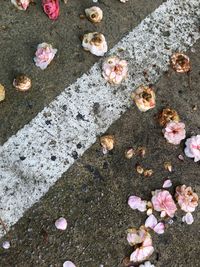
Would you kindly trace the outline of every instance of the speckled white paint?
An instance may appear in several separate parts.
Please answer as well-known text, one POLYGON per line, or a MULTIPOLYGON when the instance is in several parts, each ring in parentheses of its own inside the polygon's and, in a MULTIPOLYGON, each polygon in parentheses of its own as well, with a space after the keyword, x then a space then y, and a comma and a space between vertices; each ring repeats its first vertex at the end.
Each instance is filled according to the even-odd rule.
POLYGON ((200 0, 168 0, 151 14, 137 27, 118 43, 110 52, 121 55, 129 61, 129 77, 121 86, 113 88, 105 82, 101 75, 101 61, 94 65, 88 73, 83 75, 77 82, 70 86, 28 124, 15 135, 10 138, 0 149, 0 216, 6 224, 10 227, 22 217, 24 212, 43 196, 49 189, 73 163, 74 159, 72 155, 75 150, 80 156, 96 141, 96 137, 105 131, 130 105, 130 93, 139 85, 145 82, 143 71, 147 69, 150 83, 155 83, 162 73, 167 70, 169 63, 169 56, 175 51, 185 51, 200 37, 198 25, 200 17, 200 0), (119 48, 125 50, 119 53, 119 48), (81 148, 76 147, 80 142, 81 148), (50 158, 56 156, 55 161, 50 158))

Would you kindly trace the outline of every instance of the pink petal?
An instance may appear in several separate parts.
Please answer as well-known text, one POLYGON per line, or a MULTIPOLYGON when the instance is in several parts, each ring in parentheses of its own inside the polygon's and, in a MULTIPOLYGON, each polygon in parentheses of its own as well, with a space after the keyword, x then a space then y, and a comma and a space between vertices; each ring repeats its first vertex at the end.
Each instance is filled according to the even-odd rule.
POLYGON ((155 216, 153 214, 151 215, 146 219, 145 223, 145 227, 150 227, 148 228, 154 229, 154 228, 157 224, 157 220, 155 216))
POLYGON ((10 247, 10 242, 8 241, 4 241, 2 245, 3 248, 5 249, 9 249, 10 247))
POLYGON ((56 228, 60 230, 66 230, 67 226, 67 222, 65 218, 61 217, 62 218, 57 219, 55 223, 56 228))
POLYGON ((172 181, 170 179, 166 179, 168 180, 165 180, 162 187, 164 188, 168 188, 172 186, 172 181))
POLYGON ((164 232, 165 227, 164 223, 161 222, 159 223, 154 227, 154 231, 158 234, 163 234, 164 232))
POLYGON ((187 224, 191 225, 194 221, 193 215, 191 213, 187 213, 185 214, 187 215, 183 216, 182 221, 187 223, 187 224))
POLYGON ((140 211, 145 211, 146 209, 146 202, 141 200, 141 198, 136 196, 130 196, 128 200, 128 204, 131 208, 135 210, 136 209, 138 209, 140 211))
POLYGON ((76 267, 73 262, 69 261, 65 261, 63 264, 63 267, 76 267))
POLYGON ((148 246, 150 247, 144 247, 138 248, 132 253, 130 257, 130 261, 133 261, 133 263, 137 262, 141 262, 145 260, 151 256, 154 250, 153 246, 148 246))

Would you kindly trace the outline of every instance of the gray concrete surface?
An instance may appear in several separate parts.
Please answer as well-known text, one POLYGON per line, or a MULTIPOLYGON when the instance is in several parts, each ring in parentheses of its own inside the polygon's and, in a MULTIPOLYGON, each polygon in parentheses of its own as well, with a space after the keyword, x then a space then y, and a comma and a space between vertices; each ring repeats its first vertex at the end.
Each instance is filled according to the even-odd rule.
MULTIPOLYGON (((61 267, 64 260, 71 260, 79 267, 94 267, 102 264, 106 267, 120 267, 122 259, 132 251, 126 240, 126 230, 132 226, 138 227, 143 223, 146 216, 130 209, 127 204, 128 195, 135 194, 145 199, 150 198, 151 191, 161 187, 166 177, 170 177, 173 182, 172 192, 174 192, 175 186, 183 183, 192 186, 200 196, 199 163, 194 163, 192 159, 185 158, 184 163, 176 157, 183 152, 184 145, 174 146, 167 144, 161 133, 161 129, 155 118, 158 111, 167 106, 173 107, 177 110, 186 126, 188 137, 194 134, 200 134, 200 119, 199 93, 200 74, 198 66, 200 62, 200 43, 197 43, 189 54, 192 62, 191 84, 187 74, 175 74, 172 70, 164 75, 158 83, 154 85, 157 97, 157 104, 156 108, 146 113, 142 113, 134 106, 112 125, 108 132, 115 135, 117 141, 115 149, 107 155, 102 155, 99 142, 95 143, 70 169, 57 183, 40 202, 30 209, 3 240, 10 238, 12 245, 8 251, 0 249, 0 266, 30 267, 34 266, 41 267, 61 267), (124 158, 125 147, 145 145, 148 151, 145 159, 135 158, 128 160, 124 158), (154 175, 150 178, 145 178, 136 173, 134 165, 138 162, 154 170, 154 175), (69 226, 65 232, 60 232, 54 228, 54 221, 61 216, 68 218, 69 226), (171 174, 164 170, 163 165, 164 161, 172 161, 173 169, 171 174), (193 110, 194 105, 197 105, 197 110, 193 110)), ((194 214, 195 222, 190 226, 182 223, 180 215, 176 217, 174 223, 160 236, 153 235, 155 252, 151 258, 156 267, 199 267, 199 223, 200 215, 198 207, 194 214)))

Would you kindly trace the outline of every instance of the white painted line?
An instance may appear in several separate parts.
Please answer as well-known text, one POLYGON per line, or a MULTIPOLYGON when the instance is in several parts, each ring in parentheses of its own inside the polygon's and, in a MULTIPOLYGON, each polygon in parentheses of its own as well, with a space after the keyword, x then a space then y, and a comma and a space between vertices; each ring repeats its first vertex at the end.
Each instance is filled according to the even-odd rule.
POLYGON ((77 82, 70 86, 28 124, 15 135, 10 138, 0 149, 0 216, 9 227, 15 223, 22 217, 24 212, 43 196, 49 189, 73 163, 77 154, 82 155, 95 141, 97 136, 105 131, 130 105, 130 94, 133 89, 145 81, 143 75, 143 70, 149 70, 149 81, 153 84, 168 67, 169 57, 173 51, 184 51, 195 43, 199 37, 198 20, 200 16, 199 0, 169 0, 163 4, 149 16, 136 28, 125 37, 109 53, 119 53, 117 48, 124 48, 123 56, 129 61, 129 77, 122 86, 115 88, 108 85, 101 76, 101 62, 94 65, 89 72, 81 77, 77 82))

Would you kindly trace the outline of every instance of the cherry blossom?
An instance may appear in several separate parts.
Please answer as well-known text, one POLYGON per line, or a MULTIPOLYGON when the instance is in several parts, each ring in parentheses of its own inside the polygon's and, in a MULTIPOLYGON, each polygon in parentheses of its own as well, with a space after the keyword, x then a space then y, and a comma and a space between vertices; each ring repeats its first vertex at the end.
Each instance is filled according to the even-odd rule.
POLYGON ((197 136, 192 136, 192 137, 187 139, 185 144, 186 146, 185 151, 184 151, 187 157, 192 158, 194 158, 194 162, 198 162, 200 159, 200 135, 195 135, 197 136))
POLYGON ((165 229, 164 223, 160 222, 158 224, 158 222, 155 216, 153 214, 151 215, 147 218, 145 222, 145 226, 148 228, 150 228, 155 231, 155 232, 159 234, 163 234, 164 232, 164 227, 165 229))
POLYGON ((186 212, 191 212, 195 211, 195 210, 198 205, 198 195, 195 193, 193 191, 191 187, 187 187, 186 185, 181 185, 183 186, 177 186, 176 188, 176 192, 175 197, 181 209, 186 212))
POLYGON ((164 136, 167 140, 170 143, 176 145, 180 144, 181 141, 186 138, 185 124, 180 122, 168 122, 166 126, 164 130, 163 129, 164 136))
POLYGON ((44 11, 51 20, 56 20, 58 18, 60 10, 59 4, 59 0, 42 0, 42 4, 44 11))
POLYGON ((31 1, 32 0, 11 0, 11 3, 20 10, 24 10, 25 11, 28 7, 31 1))
POLYGON ((97 56, 105 56, 103 55, 107 52, 108 48, 106 40, 103 34, 96 32, 92 32, 94 33, 89 33, 84 35, 83 38, 82 45, 84 49, 84 50, 89 51, 93 54, 97 56))
POLYGON ((57 49, 54 49, 51 44, 45 43, 46 42, 39 44, 36 51, 34 59, 36 66, 40 67, 43 70, 47 68, 47 67, 53 59, 56 53, 57 53, 57 49))

